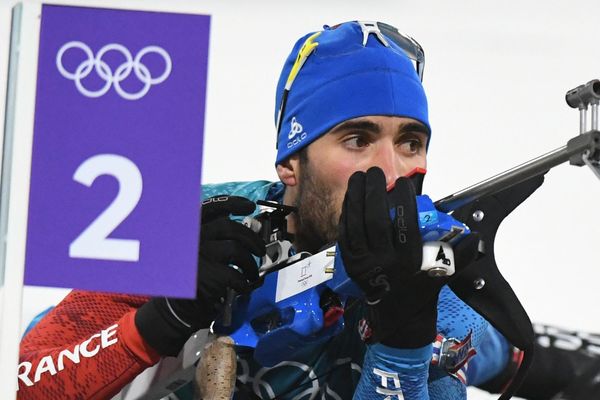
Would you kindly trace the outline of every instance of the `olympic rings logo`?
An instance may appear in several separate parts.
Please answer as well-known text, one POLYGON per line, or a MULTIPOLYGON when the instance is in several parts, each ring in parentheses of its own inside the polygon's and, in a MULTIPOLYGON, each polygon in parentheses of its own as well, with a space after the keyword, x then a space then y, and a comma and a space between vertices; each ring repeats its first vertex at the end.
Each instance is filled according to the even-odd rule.
POLYGON ((170 56, 164 49, 158 46, 147 46, 140 50, 134 58, 128 49, 121 44, 113 43, 103 46, 94 57, 91 49, 84 43, 80 41, 71 41, 63 45, 59 50, 56 56, 56 66, 63 77, 74 81, 79 92, 86 97, 95 98, 102 96, 113 86, 118 94, 126 100, 138 100, 147 94, 151 86, 159 84, 165 81, 171 73, 172 63, 170 56), (141 62, 142 58, 149 53, 155 53, 162 57, 165 63, 165 71, 159 76, 153 78, 148 68, 141 62), (63 55, 71 49, 81 49, 88 58, 77 66, 74 72, 67 71, 63 65, 63 55), (89 90, 83 86, 82 80, 90 74, 94 69, 97 74, 105 83, 99 90, 89 90), (124 90, 121 85, 122 81, 129 77, 132 71, 144 85, 139 91, 131 93, 124 90), (110 67, 102 58, 108 51, 119 51, 126 60, 113 71, 110 67))

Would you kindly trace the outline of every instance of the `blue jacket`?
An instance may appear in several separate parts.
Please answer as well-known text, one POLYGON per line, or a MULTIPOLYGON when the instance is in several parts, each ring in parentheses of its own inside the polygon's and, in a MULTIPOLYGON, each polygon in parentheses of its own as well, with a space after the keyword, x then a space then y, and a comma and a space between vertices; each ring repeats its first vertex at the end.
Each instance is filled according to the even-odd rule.
MULTIPOLYGON (((234 398, 249 398, 242 392, 253 392, 263 398, 307 399, 312 398, 355 399, 394 399, 417 400, 436 399, 443 400, 466 399, 466 385, 485 382, 500 372, 508 362, 511 345, 479 315, 455 295, 447 286, 441 291, 438 303, 438 339, 435 343, 416 349, 395 349, 380 344, 364 345, 358 332, 359 306, 345 314, 345 330, 325 344, 307 346, 303 354, 293 360, 285 361, 272 368, 261 367, 253 360, 251 352, 238 352, 238 380, 243 384, 234 398), (464 342, 470 338, 470 345, 465 346, 465 354, 473 355, 473 349, 478 353, 467 361, 459 370, 450 372, 440 366, 439 355, 442 342, 453 338, 457 342, 464 342)), ((284 190, 283 184, 264 181, 205 184, 202 189, 202 198, 225 194, 241 196, 254 201, 261 199, 281 201, 284 190)))

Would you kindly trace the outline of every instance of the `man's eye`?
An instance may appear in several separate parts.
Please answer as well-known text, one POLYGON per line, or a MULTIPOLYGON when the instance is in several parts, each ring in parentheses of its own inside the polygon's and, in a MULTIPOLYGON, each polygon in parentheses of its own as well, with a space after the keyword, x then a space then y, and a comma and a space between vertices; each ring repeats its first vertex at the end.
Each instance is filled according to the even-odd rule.
POLYGON ((369 141, 365 138, 362 136, 350 136, 344 140, 344 144, 349 147, 354 148, 361 148, 365 147, 369 145, 369 141))
POLYGON ((411 139, 405 141, 401 143, 401 148, 403 152, 410 154, 416 154, 420 152, 423 148, 423 144, 421 140, 417 139, 411 139))

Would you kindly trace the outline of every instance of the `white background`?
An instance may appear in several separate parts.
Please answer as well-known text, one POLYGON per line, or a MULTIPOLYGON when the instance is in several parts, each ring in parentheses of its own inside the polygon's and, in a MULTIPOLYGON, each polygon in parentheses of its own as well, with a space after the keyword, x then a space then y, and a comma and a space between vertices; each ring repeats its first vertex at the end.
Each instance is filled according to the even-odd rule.
MULTIPOLYGON (((275 156, 273 118, 275 87, 280 69, 295 40, 305 33, 320 29, 322 25, 357 19, 384 21, 415 37, 426 51, 425 83, 430 105, 430 119, 433 130, 425 192, 438 199, 483 179, 563 145, 579 132, 579 113, 566 105, 564 95, 567 90, 600 76, 600 45, 597 20, 600 13, 600 4, 597 0, 549 1, 506 0, 501 2, 457 0, 453 1, 327 1, 306 0, 294 2, 276 1, 112 1, 68 2, 76 4, 212 13, 206 131, 203 182, 276 178, 273 162, 275 156)), ((587 169, 564 165, 550 171, 543 187, 505 221, 497 236, 496 251, 498 264, 534 320, 576 329, 600 332, 596 308, 600 295, 596 289, 600 280, 599 225, 600 181, 587 169)), ((66 291, 54 289, 26 288, 23 326, 37 313, 60 299, 66 291)), ((14 0, 0 0, 4 7, 0 14, 0 92, 4 94, 8 46, 9 15, 7 10, 14 0)), ((496 398, 472 391, 470 399, 496 398)))

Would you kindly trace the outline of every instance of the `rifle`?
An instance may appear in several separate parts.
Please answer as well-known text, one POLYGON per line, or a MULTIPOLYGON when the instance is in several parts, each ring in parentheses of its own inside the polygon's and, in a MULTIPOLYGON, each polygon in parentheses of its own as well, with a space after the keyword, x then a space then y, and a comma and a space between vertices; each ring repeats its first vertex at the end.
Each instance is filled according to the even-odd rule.
MULTIPOLYGON (((228 309, 216 326, 217 331, 228 334, 234 341, 236 345, 254 348, 254 358, 262 365, 270 367, 293 356, 294 352, 309 344, 323 342, 343 329, 343 308, 349 297, 363 297, 362 293, 346 274, 340 255, 335 244, 313 255, 303 252, 290 256, 291 243, 287 232, 285 216, 294 211, 291 207, 259 200, 257 204, 272 209, 263 212, 253 218, 246 217, 244 223, 263 237, 267 243, 267 253, 259 270, 262 285, 254 290, 251 296, 239 298, 233 311, 233 320, 228 309)), ((424 255, 421 269, 433 277, 453 275, 454 271, 452 246, 470 233, 469 227, 447 214, 463 206, 512 187, 568 161, 572 165, 581 166, 588 165, 600 180, 600 132, 598 128, 598 105, 600 98, 600 80, 594 80, 567 92, 566 98, 568 105, 581 111, 580 134, 568 141, 566 145, 434 202, 426 195, 417 196, 420 231, 424 240, 424 255), (589 104, 592 106, 592 130, 586 132, 586 115, 589 104)))
MULTIPOLYGON (((363 298, 362 292, 347 276, 335 244, 313 255, 305 252, 292 254, 291 235, 287 232, 286 217, 294 208, 260 200, 257 204, 269 209, 254 217, 245 219, 245 224, 262 235, 267 243, 267 254, 263 259, 259 270, 260 284, 249 296, 237 296, 231 290, 227 297, 223 314, 213 328, 218 334, 230 336, 236 346, 253 347, 255 359, 264 366, 272 366, 283 360, 293 358, 294 353, 309 344, 322 343, 343 330, 343 308, 350 297, 363 298)), ((573 166, 588 166, 600 180, 600 132, 598 128, 598 105, 600 101, 600 80, 594 80, 566 92, 567 105, 580 110, 580 134, 572 138, 563 146, 434 202, 426 195, 417 196, 421 232, 424 238, 424 253, 422 269, 432 277, 453 275, 452 246, 470 233, 469 227, 448 214, 460 208, 524 182, 568 161, 573 166), (587 112, 591 105, 591 130, 587 130, 587 112)), ((198 371, 217 371, 218 366, 211 366, 208 359, 202 359, 196 375, 196 381, 205 379, 198 371)), ((477 209, 472 216, 472 221, 482 221, 483 213, 477 209)), ((520 371, 520 376, 513 381, 516 385, 524 378, 524 371, 520 371)), ((502 398, 509 398, 516 388, 512 387, 502 398)), ((530 356, 524 359, 522 365, 526 368, 531 360, 530 356)), ((168 388, 170 383, 166 380, 158 384, 168 388)), ((486 243, 481 249, 493 247, 493 243, 486 243)), ((220 389, 233 393, 233 387, 220 389)), ((158 398, 144 395, 145 399, 158 398)), ((525 313, 525 322, 530 322, 525 313)))

